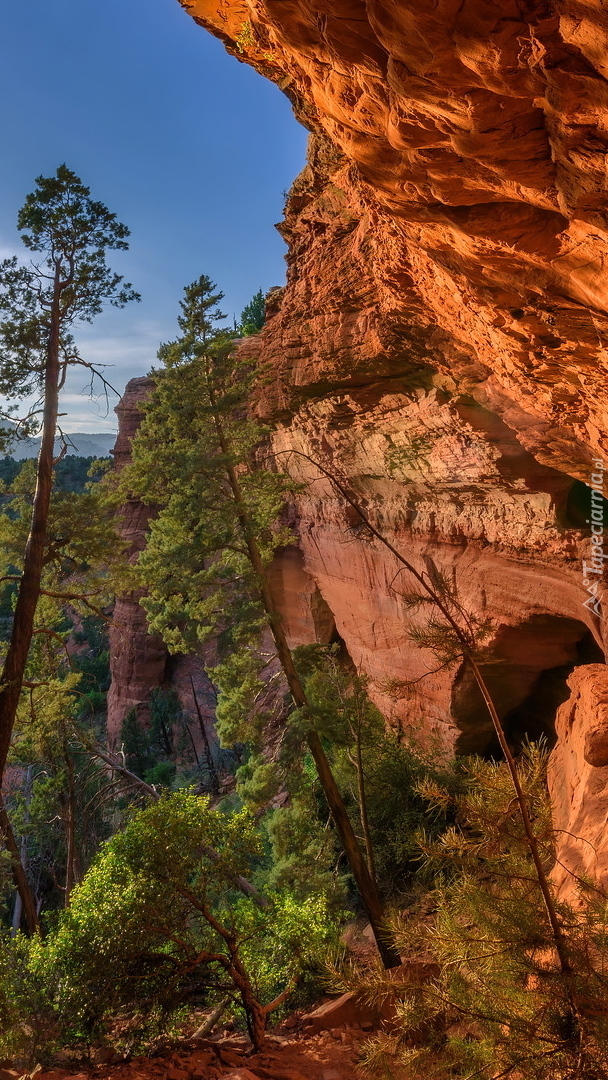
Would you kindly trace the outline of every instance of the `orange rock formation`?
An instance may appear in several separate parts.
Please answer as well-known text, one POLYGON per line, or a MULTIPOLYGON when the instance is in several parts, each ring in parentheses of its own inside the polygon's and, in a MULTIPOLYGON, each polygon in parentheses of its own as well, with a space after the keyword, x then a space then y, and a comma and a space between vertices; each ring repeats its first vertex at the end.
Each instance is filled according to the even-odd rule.
POLYGON ((296 294, 302 316, 310 318, 311 308, 326 315, 316 323, 317 363, 303 378, 308 385, 321 374, 324 336, 329 333, 347 371, 355 378, 360 354, 347 348, 352 330, 366 322, 365 340, 380 361, 398 335, 413 361, 428 362, 499 414, 541 460, 586 479, 589 448, 598 457, 607 451, 606 424, 608 301, 606 174, 608 95, 608 15, 598 2, 518 0, 495 4, 474 0, 437 0, 432 5, 403 0, 181 0, 187 11, 238 56, 275 81, 291 98, 300 119, 335 147, 333 174, 320 201, 338 203, 340 221, 333 226, 317 214, 300 233, 301 240, 326 237, 326 247, 350 233, 349 258, 338 252, 337 268, 347 271, 322 282, 308 273, 296 294))
MULTIPOLYGON (((493 649, 501 662, 486 671, 511 737, 551 730, 558 705, 582 727, 596 730, 602 711, 594 687, 602 652, 602 622, 588 607, 581 565, 593 546, 586 525, 590 496, 572 480, 588 481, 596 459, 608 461, 606 411, 608 312, 606 165, 608 149, 607 16, 598 3, 446 0, 424 5, 407 0, 180 0, 193 18, 222 39, 230 52, 279 84, 312 134, 308 164, 294 183, 280 230, 288 245, 287 287, 271 292, 264 332, 241 346, 271 364, 275 380, 258 407, 275 425, 274 448, 284 466, 308 485, 297 506, 297 546, 276 557, 275 588, 294 642, 341 636, 357 666, 369 676, 372 695, 391 720, 435 732, 443 743, 480 751, 492 746, 492 731, 467 674, 438 668, 436 658, 413 646, 407 634, 412 615, 400 595, 411 587, 386 549, 369 540, 344 502, 298 450, 332 470, 360 500, 376 525, 421 568, 433 564, 456 581, 466 609, 493 624, 493 649), (575 667, 575 698, 567 706, 567 676, 575 667), (415 679, 418 693, 403 687, 415 679)), ((569 750, 569 736, 559 736, 560 771, 578 770, 568 808, 561 793, 555 812, 564 830, 586 790, 603 789, 606 766, 569 750)))

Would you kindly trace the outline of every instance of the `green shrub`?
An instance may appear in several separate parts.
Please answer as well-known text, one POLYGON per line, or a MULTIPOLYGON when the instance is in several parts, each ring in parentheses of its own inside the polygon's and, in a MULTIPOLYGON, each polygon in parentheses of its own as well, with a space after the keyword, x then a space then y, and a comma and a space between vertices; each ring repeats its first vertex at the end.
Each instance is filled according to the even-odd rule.
POLYGON ((44 1059, 58 1047, 60 1040, 60 1023, 55 1004, 58 987, 54 973, 49 970, 45 962, 46 957, 39 938, 29 939, 20 934, 14 939, 9 938, 7 933, 0 941, 0 1054, 15 1058, 18 1062, 29 1066, 44 1059))
POLYGON ((226 985, 231 986, 235 1005, 240 1010, 257 1045, 262 1039, 270 1004, 294 992, 298 984, 312 978, 337 940, 339 927, 329 919, 324 899, 320 896, 302 904, 288 893, 255 900, 238 887, 237 875, 250 875, 261 855, 259 833, 248 811, 227 815, 210 810, 206 799, 178 791, 134 814, 123 832, 106 842, 81 884, 73 889, 70 908, 61 913, 46 940, 7 942, 1 955, 0 998, 5 1015, 18 1030, 28 1013, 45 1018, 29 1041, 49 1041, 59 1030, 65 1043, 100 1037, 106 1024, 118 1015, 143 1042, 169 1026, 172 1018, 189 1003, 215 1005, 226 996, 226 985))
MULTIPOLYGON (((340 907, 345 903, 345 868, 339 864, 339 847, 305 740, 306 727, 310 724, 319 732, 354 828, 373 865, 380 890, 386 898, 395 899, 428 883, 429 873, 422 868, 416 833, 424 827, 437 836, 445 827, 450 811, 445 809, 430 813, 428 805, 417 790, 420 783, 428 779, 443 783, 451 792, 459 786, 457 770, 438 748, 420 746, 413 738, 386 729, 385 720, 368 698, 365 681, 344 664, 336 648, 315 645, 296 649, 295 657, 311 710, 294 710, 283 724, 280 746, 270 762, 257 750, 237 772, 238 790, 245 802, 258 811, 265 810, 280 790, 288 794, 288 805, 266 813, 262 819, 270 842, 272 866, 268 872, 273 884, 294 889, 299 895, 332 894, 340 907)), ((225 715, 241 714, 229 694, 222 701, 225 715)), ((260 740, 264 724, 252 722, 249 727, 251 741, 260 740)))

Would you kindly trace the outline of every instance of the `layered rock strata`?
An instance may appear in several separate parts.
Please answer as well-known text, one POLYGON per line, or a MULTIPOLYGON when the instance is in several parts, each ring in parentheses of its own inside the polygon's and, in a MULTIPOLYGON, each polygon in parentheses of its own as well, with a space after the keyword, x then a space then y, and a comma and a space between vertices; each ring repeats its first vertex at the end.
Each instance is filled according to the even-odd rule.
MULTIPOLYGON (((134 591, 116 598, 110 630, 110 664, 112 680, 107 702, 107 729, 109 746, 116 746, 119 740, 122 723, 129 711, 133 708, 144 727, 149 723, 149 703, 152 692, 161 687, 175 689, 184 713, 192 719, 190 726, 195 752, 200 755, 210 746, 214 761, 218 758, 218 741, 215 732, 215 691, 205 672, 205 658, 198 656, 170 657, 167 648, 159 635, 149 635, 145 611, 139 603, 141 591, 134 591)), ((113 453, 115 468, 120 471, 130 459, 131 442, 142 420, 141 403, 153 391, 154 383, 149 377, 131 379, 116 410, 118 421, 118 436, 113 453)), ((135 563, 146 542, 146 533, 155 510, 132 498, 121 510, 121 531, 128 544, 127 554, 130 562, 135 563)))
POLYGON ((553 733, 556 710, 561 707, 554 769, 576 768, 578 780, 555 802, 564 835, 606 766, 588 762, 580 769, 562 717, 581 731, 605 724, 595 687, 603 658, 603 623, 591 608, 581 564, 591 558, 590 495, 583 485, 608 454, 606 415, 608 308, 606 186, 608 75, 605 62, 608 21, 597 6, 517 0, 507 6, 439 0, 432 5, 386 0, 181 0, 192 16, 287 93, 312 134, 308 162, 292 188, 280 230, 288 245, 286 287, 269 295, 265 330, 241 348, 271 367, 272 380, 256 408, 272 425, 276 460, 305 485, 294 511, 294 547, 278 554, 272 570, 275 592, 293 643, 341 637, 388 719, 463 750, 491 750, 491 726, 466 672, 441 667, 432 653, 414 647, 407 629, 421 619, 403 597, 412 588, 392 555, 368 534, 315 461, 344 483, 383 534, 422 570, 441 572, 457 585, 464 609, 489 627, 494 662, 485 671, 514 746, 526 734, 553 733), (572 698, 566 680, 575 668, 572 698))
MULTIPOLYGON (((341 204, 340 231, 351 234, 350 243, 338 246, 336 269, 343 270, 346 252, 354 252, 365 271, 360 279, 341 272, 321 283, 313 273, 302 276, 282 319, 289 368, 303 321, 316 314, 314 359, 295 381, 309 385, 321 372, 328 337, 346 346, 352 322, 367 320, 366 340, 377 339, 376 360, 383 361, 386 339, 400 331, 412 357, 431 363, 503 417, 540 460, 586 479, 589 457, 605 454, 608 309, 606 175, 608 87, 606 57, 608 19, 598 5, 582 5, 576 0, 516 0, 502 5, 442 0, 426 6, 411 0, 320 0, 181 0, 187 11, 236 55, 276 82, 293 101, 298 117, 314 131, 325 135, 336 159, 331 183, 323 198, 341 204), (337 301, 338 291, 353 288, 350 307, 337 301), (338 307, 343 316, 338 325, 332 315, 338 307)), ((341 361, 352 378, 358 365, 358 352, 341 348, 341 361)), ((316 237, 331 243, 337 232, 316 216, 316 237)), ((295 197, 307 202, 306 190, 295 197)))

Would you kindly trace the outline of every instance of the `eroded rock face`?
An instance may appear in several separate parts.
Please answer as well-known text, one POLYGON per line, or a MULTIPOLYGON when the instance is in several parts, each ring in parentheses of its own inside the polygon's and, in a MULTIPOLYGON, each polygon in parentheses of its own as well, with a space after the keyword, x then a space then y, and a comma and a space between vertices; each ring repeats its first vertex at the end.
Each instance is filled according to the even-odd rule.
POLYGON ((476 407, 459 405, 444 395, 389 381, 308 401, 290 422, 280 425, 274 436, 274 448, 306 490, 298 499, 298 532, 306 568, 319 589, 356 666, 369 676, 372 696, 384 714, 394 722, 437 734, 444 745, 457 743, 461 749, 482 752, 492 746, 492 725, 468 677, 454 668, 442 668, 431 651, 414 647, 408 632, 427 618, 428 608, 412 610, 404 597, 416 586, 391 552, 369 536, 356 514, 310 460, 316 461, 340 479, 388 541, 422 572, 435 567, 456 584, 465 610, 480 621, 492 623, 492 649, 500 663, 489 665, 486 673, 501 713, 522 735, 550 731, 554 710, 564 697, 567 668, 601 656, 598 618, 582 605, 586 597, 579 562, 591 543, 579 530, 563 528, 569 479, 534 460, 501 421, 476 407))
POLYGON ((524 734, 550 733, 559 707, 559 743, 553 758, 553 775, 577 779, 554 783, 557 826, 591 838, 606 786, 601 710, 587 689, 602 673, 602 624, 588 607, 581 567, 591 548, 584 512, 572 513, 572 479, 589 480, 594 459, 607 459, 606 411, 608 310, 606 183, 608 76, 605 59, 608 16, 574 1, 500 4, 374 0, 181 0, 185 8, 236 55, 279 84, 312 132, 308 163, 293 185, 280 229, 288 244, 287 285, 268 296, 266 328, 241 348, 270 366, 274 377, 256 407, 273 425, 276 460, 306 486, 294 509, 294 547, 276 555, 272 585, 293 644, 341 636, 356 666, 369 677, 371 695, 389 719, 464 750, 491 750, 492 728, 466 672, 441 667, 432 653, 414 647, 407 629, 421 619, 403 600, 411 585, 394 556, 370 537, 315 461, 337 477, 391 543, 427 574, 435 568, 456 582, 465 611, 491 625, 491 644, 498 662, 485 672, 514 745, 524 734), (579 819, 588 797, 595 808, 588 820, 579 819))
MULTIPOLYGON (((281 231, 289 246, 287 286, 272 295, 265 331, 243 347, 272 365, 276 381, 258 408, 278 424, 274 447, 287 469, 309 485, 298 501, 297 530, 306 570, 323 597, 356 664, 371 677, 371 692, 387 716, 470 750, 491 747, 491 731, 467 674, 443 670, 424 677, 419 698, 398 688, 438 666, 433 656, 412 646, 406 628, 413 618, 398 592, 409 588, 394 557, 370 539, 334 488, 301 454, 306 454, 338 477, 390 541, 421 569, 433 565, 456 580, 466 611, 491 621, 495 654, 502 662, 486 672, 511 734, 536 733, 561 705, 556 775, 578 769, 576 785, 555 786, 559 821, 573 821, 585 801, 606 784, 601 712, 582 687, 600 675, 602 623, 587 607, 581 567, 591 548, 584 513, 572 514, 570 479, 589 481, 594 459, 606 460, 608 281, 606 261, 607 13, 577 0, 491 4, 442 0, 424 5, 412 0, 180 0, 195 19, 222 39, 230 52, 279 84, 312 134, 308 164, 293 186, 281 231), (588 732, 571 744, 562 719, 574 709, 573 731, 588 732), (565 678, 575 667, 571 702, 565 678)), ((595 829, 593 811, 581 830, 595 829)), ((285 593, 285 619, 294 609, 285 593)))
POLYGON ((549 780, 554 822, 558 838, 558 862, 552 874, 563 898, 576 899, 577 881, 575 876, 596 879, 605 889, 608 885, 608 850, 606 842, 606 822, 608 815, 608 669, 603 665, 591 665, 574 671, 569 680, 572 696, 558 711, 556 724, 558 741, 550 759, 549 780))
MULTIPOLYGON (((135 708, 143 723, 148 721, 148 703, 151 691, 163 682, 168 655, 166 647, 160 637, 149 634, 144 610, 138 601, 141 594, 134 592, 116 599, 110 630, 110 658, 111 682, 107 704, 108 713, 107 722, 109 744, 113 746, 119 737, 122 723, 130 709, 135 708)), ((113 454, 116 469, 121 469, 130 460, 130 445, 142 418, 138 405, 153 391, 154 383, 149 377, 133 378, 128 384, 124 395, 116 409, 118 420, 118 435, 113 454)), ((128 543, 128 560, 134 563, 145 546, 147 528, 153 511, 134 499, 123 508, 121 530, 128 543)))
MULTIPOLYGON (((298 117, 314 131, 326 135, 332 148, 331 183, 320 196, 330 212, 339 205, 339 224, 326 222, 318 211, 299 228, 299 247, 306 245, 309 272, 299 276, 283 326, 286 366, 291 367, 308 335, 302 323, 314 319, 313 365, 307 359, 307 386, 341 361, 352 379, 361 361, 374 357, 374 372, 381 374, 396 335, 414 363, 428 361, 499 414, 543 461, 586 478, 589 452, 606 453, 607 320, 608 292, 605 154, 608 149, 606 59, 608 17, 597 5, 583 6, 576 0, 496 4, 442 0, 427 6, 412 0, 338 0, 334 3, 280 0, 181 0, 188 13, 223 40, 229 50, 278 83, 294 103, 298 117), (319 264, 313 241, 335 248, 334 272, 329 280, 312 269, 319 264), (351 337, 365 339, 368 347, 352 349, 351 337), (329 333, 334 347, 323 347, 329 333)), ((310 202, 314 181, 293 194, 297 201, 310 202)))

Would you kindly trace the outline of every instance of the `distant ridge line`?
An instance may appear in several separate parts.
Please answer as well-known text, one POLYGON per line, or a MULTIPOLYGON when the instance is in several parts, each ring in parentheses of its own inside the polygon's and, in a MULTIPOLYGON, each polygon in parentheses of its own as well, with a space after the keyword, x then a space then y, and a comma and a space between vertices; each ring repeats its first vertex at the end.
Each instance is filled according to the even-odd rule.
MULTIPOLYGON (((116 441, 116 433, 94 433, 73 432, 65 434, 68 441, 67 456, 76 456, 102 458, 110 455, 116 441)), ((8 456, 16 460, 37 457, 40 444, 40 437, 16 440, 0 452, 0 456, 8 456)), ((55 444, 56 452, 59 453, 61 446, 60 440, 56 439, 55 444)))

